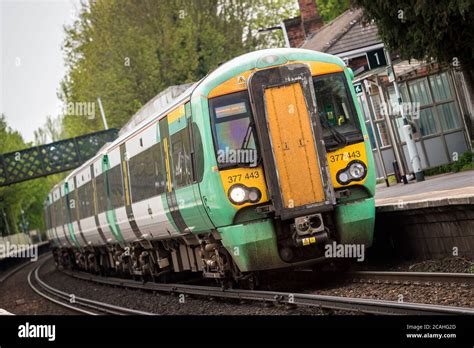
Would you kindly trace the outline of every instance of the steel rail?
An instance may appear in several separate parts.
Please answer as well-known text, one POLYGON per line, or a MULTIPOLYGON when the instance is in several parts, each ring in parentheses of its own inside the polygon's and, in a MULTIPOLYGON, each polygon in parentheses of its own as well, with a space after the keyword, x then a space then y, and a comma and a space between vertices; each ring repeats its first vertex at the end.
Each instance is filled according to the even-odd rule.
POLYGON ((88 311, 84 309, 80 308, 76 306, 70 305, 64 302, 65 301, 60 301, 52 297, 41 291, 33 284, 31 278, 33 273, 33 269, 28 275, 27 280, 29 285, 32 290, 40 296, 51 302, 55 303, 63 307, 79 312, 83 314, 92 315, 98 315, 98 313, 88 311))
POLYGON ((39 265, 34 268, 28 275, 28 284, 36 293, 44 298, 61 306, 89 315, 98 315, 104 313, 118 315, 157 315, 154 313, 148 312, 127 308, 89 299, 76 296, 57 289, 45 283, 39 276, 39 270, 49 258, 47 258, 39 265), (34 279, 38 284, 41 290, 33 284, 31 277, 34 276, 34 279), (92 312, 79 307, 78 306, 86 307, 95 311, 96 312, 92 312), (62 301, 55 298, 54 297, 62 299, 62 301), (72 298, 74 302, 70 302, 72 298))
POLYGON ((377 282, 386 281, 401 282, 418 283, 422 282, 427 283, 454 283, 459 284, 474 285, 474 274, 468 273, 454 273, 432 272, 395 272, 373 271, 360 271, 356 272, 351 272, 346 275, 351 276, 355 279, 361 279, 374 280, 377 282))
POLYGON ((435 305, 416 303, 401 303, 394 301, 368 299, 297 293, 227 289, 224 290, 218 287, 181 284, 144 283, 127 279, 113 278, 105 278, 81 272, 63 271, 67 274, 76 278, 109 285, 138 289, 161 292, 184 294, 209 297, 212 298, 221 298, 258 301, 263 302, 305 306, 336 310, 375 314, 408 315, 442 315, 453 314, 474 315, 474 308, 435 305))

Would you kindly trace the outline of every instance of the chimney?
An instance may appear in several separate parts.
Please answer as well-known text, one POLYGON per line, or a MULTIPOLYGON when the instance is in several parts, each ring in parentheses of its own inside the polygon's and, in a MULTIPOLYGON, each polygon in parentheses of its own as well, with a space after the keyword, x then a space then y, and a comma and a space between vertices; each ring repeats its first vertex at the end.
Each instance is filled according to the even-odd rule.
POLYGON ((285 20, 284 22, 287 32, 291 48, 292 47, 300 47, 308 36, 319 29, 324 25, 323 21, 317 9, 315 0, 298 0, 300 11, 300 17, 285 20))

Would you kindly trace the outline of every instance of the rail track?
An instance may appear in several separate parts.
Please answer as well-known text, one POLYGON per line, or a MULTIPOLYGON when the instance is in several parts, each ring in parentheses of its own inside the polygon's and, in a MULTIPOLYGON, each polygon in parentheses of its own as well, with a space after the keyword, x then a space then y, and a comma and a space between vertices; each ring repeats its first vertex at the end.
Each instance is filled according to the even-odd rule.
POLYGON ((401 303, 394 301, 342 297, 310 294, 232 289, 223 289, 219 287, 184 284, 145 283, 128 279, 114 278, 105 278, 82 272, 74 272, 64 269, 64 273, 76 278, 106 285, 174 294, 184 294, 209 298, 220 298, 263 302, 269 304, 277 304, 295 306, 306 306, 324 309, 355 312, 371 314, 398 315, 446 315, 450 314, 465 315, 474 315, 474 308, 470 308, 414 303, 401 303))
POLYGON ((28 273, 28 283, 31 289, 46 300, 53 302, 61 306, 83 314, 92 315, 108 314, 119 315, 158 315, 155 313, 146 312, 118 306, 98 301, 75 296, 62 291, 47 284, 40 278, 39 271, 46 261, 47 261, 52 257, 47 257, 37 266, 28 273))
POLYGON ((378 284, 382 283, 393 284, 412 285, 410 284, 419 285, 427 284, 426 285, 447 283, 465 286, 474 286, 474 274, 468 273, 453 273, 431 272, 395 272, 373 271, 360 271, 358 272, 351 272, 347 274, 352 281, 357 282, 357 281, 378 284))

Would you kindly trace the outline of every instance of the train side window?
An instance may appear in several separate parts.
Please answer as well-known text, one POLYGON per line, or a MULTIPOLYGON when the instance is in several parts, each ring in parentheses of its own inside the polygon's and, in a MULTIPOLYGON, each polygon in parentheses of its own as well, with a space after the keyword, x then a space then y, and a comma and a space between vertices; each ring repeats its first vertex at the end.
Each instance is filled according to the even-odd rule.
POLYGON ((155 183, 154 185, 156 190, 156 194, 163 194, 166 189, 166 179, 165 170, 163 164, 163 160, 162 147, 160 143, 153 145, 154 150, 153 151, 153 163, 155 175, 155 183))
POLYGON ((175 188, 185 187, 192 184, 192 167, 191 154, 190 143, 189 138, 188 129, 187 127, 171 135, 171 152, 172 162, 173 180, 175 188))
POLYGON ((65 203, 66 200, 65 197, 61 197, 59 203, 60 201, 61 219, 61 224, 64 225, 67 223, 67 215, 65 203))
POLYGON ((96 182, 96 192, 92 194, 96 194, 97 204, 97 213, 101 213, 107 210, 107 193, 105 189, 105 177, 103 173, 102 173, 95 178, 96 182))
POLYGON ((85 185, 86 197, 85 204, 87 215, 87 217, 93 216, 95 215, 94 200, 94 192, 93 187, 92 180, 85 185))
POLYGON ((123 185, 121 169, 121 165, 117 165, 107 171, 108 180, 110 197, 112 205, 112 207, 116 208, 124 206, 124 200, 123 185))
POLYGON ((203 178, 204 172, 204 156, 202 140, 200 132, 198 127, 196 123, 192 121, 192 133, 194 161, 193 167, 194 171, 194 178, 196 182, 201 182, 203 178))
POLYGON ((53 216, 52 208, 52 204, 51 203, 48 207, 49 221, 50 228, 49 226, 50 230, 51 229, 55 227, 56 227, 54 223, 53 216))
POLYGON ((62 202, 63 220, 63 225, 69 223, 69 220, 67 208, 67 198, 68 197, 64 196, 62 198, 62 202))
POLYGON ((82 219, 86 217, 84 209, 83 199, 84 193, 84 186, 82 186, 77 189, 78 191, 78 203, 77 201, 79 212, 80 218, 82 219))
POLYGON ((51 225, 53 228, 56 227, 55 221, 54 206, 54 202, 52 202, 49 207, 50 211, 51 219, 51 225))
POLYGON ((131 158, 129 162, 130 174, 131 194, 133 202, 138 202, 156 195, 156 191, 151 188, 155 187, 155 169, 153 151, 157 150, 157 143, 151 147, 138 154, 131 158))
POLYGON ((62 226, 63 224, 63 215, 62 202, 62 198, 61 196, 57 202, 58 220, 59 226, 62 226))
POLYGON ((57 227, 59 226, 58 216, 57 207, 57 201, 55 202, 53 202, 52 210, 54 218, 54 226, 57 227))
POLYGON ((80 208, 80 215, 82 219, 89 217, 94 214, 93 211, 92 197, 89 192, 92 192, 91 187, 91 181, 90 181, 85 184, 81 186, 78 190, 79 199, 80 203, 79 210, 80 208))
POLYGON ((50 206, 51 219, 52 223, 52 227, 57 227, 56 220, 55 203, 56 202, 52 202, 50 206))
POLYGON ((51 229, 50 218, 50 214, 49 207, 50 206, 46 205, 44 210, 46 218, 45 220, 46 228, 47 231, 51 229))
POLYGON ((67 197, 66 198, 67 203, 66 201, 67 206, 66 206, 68 213, 68 221, 72 222, 77 220, 76 219, 77 213, 76 215, 77 202, 75 202, 75 191, 70 191, 72 192, 69 192, 67 197), (72 202, 73 200, 73 204, 72 202))

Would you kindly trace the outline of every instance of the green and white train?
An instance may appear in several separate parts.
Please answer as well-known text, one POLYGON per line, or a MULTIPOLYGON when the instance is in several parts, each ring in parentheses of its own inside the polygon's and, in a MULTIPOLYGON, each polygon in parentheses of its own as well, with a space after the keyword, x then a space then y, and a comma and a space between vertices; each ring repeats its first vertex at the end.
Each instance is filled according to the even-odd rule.
POLYGON ((374 165, 366 128, 352 86, 352 73, 339 58, 318 52, 300 49, 270 49, 245 54, 222 65, 190 88, 171 104, 103 148, 97 155, 70 174, 49 193, 45 211, 49 235, 57 263, 62 266, 103 273, 124 273, 155 279, 174 272, 201 272, 205 278, 247 280, 260 271, 300 266, 332 261, 325 254, 326 244, 359 244, 368 248, 372 242, 375 212, 374 203, 375 180, 374 165))

